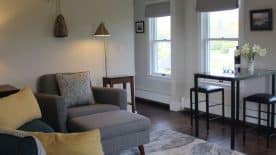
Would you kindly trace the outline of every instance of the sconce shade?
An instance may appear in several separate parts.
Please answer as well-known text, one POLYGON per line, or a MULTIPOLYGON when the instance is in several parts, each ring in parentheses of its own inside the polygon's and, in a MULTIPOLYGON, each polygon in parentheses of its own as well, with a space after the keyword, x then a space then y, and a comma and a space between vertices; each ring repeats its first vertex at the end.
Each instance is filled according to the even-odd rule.
POLYGON ((66 23, 64 16, 60 14, 60 15, 57 16, 54 28, 54 36, 58 38, 63 38, 68 37, 68 31, 66 23))
POLYGON ((106 36, 110 36, 110 34, 106 28, 103 22, 102 22, 98 27, 95 33, 94 32, 94 36, 100 36, 105 37, 106 36))

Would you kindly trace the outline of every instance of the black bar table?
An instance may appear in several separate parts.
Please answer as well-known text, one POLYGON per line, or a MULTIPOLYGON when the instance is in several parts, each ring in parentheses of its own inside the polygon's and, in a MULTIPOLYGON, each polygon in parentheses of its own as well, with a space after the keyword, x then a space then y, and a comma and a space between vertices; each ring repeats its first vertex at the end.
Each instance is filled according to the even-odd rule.
MULTIPOLYGON (((238 73, 234 74, 222 74, 203 72, 194 74, 194 82, 195 88, 198 88, 199 79, 209 79, 223 81, 229 81, 231 84, 231 149, 235 149, 235 123, 240 120, 239 119, 239 115, 240 89, 240 81, 257 78, 264 77, 272 77, 272 94, 275 95, 275 78, 276 70, 274 70, 256 69, 253 73, 251 73, 246 69, 240 69, 242 70, 238 73)), ((195 136, 198 137, 199 135, 199 125, 198 110, 199 112, 198 105, 198 93, 199 92, 195 91, 195 136)))

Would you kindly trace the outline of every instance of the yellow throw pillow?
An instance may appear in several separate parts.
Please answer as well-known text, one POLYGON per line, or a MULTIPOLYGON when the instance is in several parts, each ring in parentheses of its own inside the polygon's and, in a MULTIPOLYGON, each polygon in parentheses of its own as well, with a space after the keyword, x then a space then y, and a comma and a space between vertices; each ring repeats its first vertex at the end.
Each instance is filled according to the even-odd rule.
POLYGON ((41 118, 41 112, 37 101, 30 88, 25 88, 23 89, 17 93, 4 98, 0 99, 0 128, 15 129, 19 128, 20 127, 26 123, 35 119, 37 119, 41 118))
POLYGON ((39 139, 42 144, 44 147, 47 153, 47 155, 104 155, 102 148, 100 135, 100 131, 97 129, 92 131, 80 133, 70 133, 66 134, 58 133, 28 133, 39 139))

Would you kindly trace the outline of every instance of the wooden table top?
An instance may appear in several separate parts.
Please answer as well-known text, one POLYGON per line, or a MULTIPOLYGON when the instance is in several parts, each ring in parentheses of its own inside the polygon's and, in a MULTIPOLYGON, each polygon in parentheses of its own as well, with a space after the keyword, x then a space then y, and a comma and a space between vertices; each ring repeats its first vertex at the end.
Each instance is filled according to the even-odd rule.
POLYGON ((0 85, 0 92, 14 91, 15 91, 19 90, 15 87, 11 85, 6 84, 4 85, 0 85))

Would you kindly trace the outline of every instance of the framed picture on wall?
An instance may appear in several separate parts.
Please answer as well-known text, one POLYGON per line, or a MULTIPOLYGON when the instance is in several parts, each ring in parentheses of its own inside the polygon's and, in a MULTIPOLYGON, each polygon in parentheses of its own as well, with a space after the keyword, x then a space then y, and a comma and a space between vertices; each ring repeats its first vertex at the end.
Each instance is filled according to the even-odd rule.
POLYGON ((273 30, 273 10, 271 9, 263 9, 261 10, 254 10, 250 11, 250 21, 251 31, 269 31, 273 30))
POLYGON ((136 28, 136 33, 144 33, 145 32, 145 28, 144 25, 145 27, 145 22, 143 21, 137 21, 135 25, 137 26, 135 26, 136 28))

